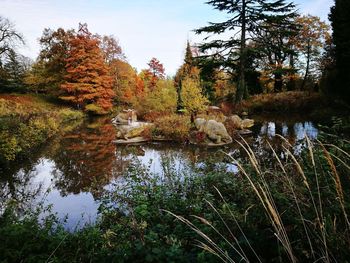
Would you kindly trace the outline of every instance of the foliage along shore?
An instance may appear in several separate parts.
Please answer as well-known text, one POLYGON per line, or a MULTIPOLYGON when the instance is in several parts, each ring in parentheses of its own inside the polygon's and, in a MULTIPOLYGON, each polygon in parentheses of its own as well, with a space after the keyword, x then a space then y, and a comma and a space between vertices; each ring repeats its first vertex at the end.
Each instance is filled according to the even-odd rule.
POLYGON ((81 123, 85 116, 83 112, 71 109, 70 107, 59 105, 53 100, 45 96, 35 95, 11 94, 0 94, 0 163, 4 164, 19 158, 24 158, 32 151, 44 143, 53 136, 59 133, 63 133, 81 123))
MULTIPOLYGON (((75 110, 68 106, 64 106, 61 102, 52 97, 43 95, 17 94, 0 94, 0 136, 1 140, 0 145, 0 161, 3 163, 11 161, 21 156, 24 156, 33 149, 43 144, 46 140, 55 135, 82 123, 83 119, 87 116, 82 110, 75 110)), ((252 114, 267 112, 282 112, 287 110, 289 112, 308 112, 312 115, 319 114, 315 109, 321 108, 316 106, 323 105, 329 115, 340 115, 346 111, 343 106, 341 112, 338 107, 332 108, 327 99, 318 94, 311 94, 304 92, 288 92, 284 93, 269 94, 254 96, 248 100, 245 100, 235 107, 228 104, 221 104, 221 109, 217 112, 199 114, 198 116, 208 119, 209 118, 222 121, 224 114, 232 114, 232 112, 248 112, 252 114), (272 105, 270 101, 276 101, 272 105)), ((141 116, 142 119, 153 122, 156 128, 150 130, 146 130, 143 135, 147 138, 155 138, 158 136, 164 136, 168 139, 183 142, 187 140, 191 129, 190 116, 186 115, 178 115, 166 113, 160 114, 157 112, 148 112, 141 116)), ((235 132, 235 127, 226 127, 232 137, 235 132)), ((114 110, 120 111, 120 106, 114 110)))

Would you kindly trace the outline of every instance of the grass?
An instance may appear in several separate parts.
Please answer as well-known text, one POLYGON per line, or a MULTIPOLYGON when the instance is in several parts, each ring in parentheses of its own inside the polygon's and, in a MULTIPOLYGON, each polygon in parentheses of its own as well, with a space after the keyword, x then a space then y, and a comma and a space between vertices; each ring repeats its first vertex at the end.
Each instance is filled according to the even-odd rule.
MULTIPOLYGON (((260 163, 257 157, 246 142, 238 142, 248 157, 250 162, 248 167, 231 156, 228 157, 239 167, 240 172, 249 183, 251 190, 256 196, 270 223, 277 241, 285 251, 279 257, 284 262, 338 262, 347 259, 349 252, 346 248, 350 241, 349 231, 350 227, 348 216, 349 208, 348 194, 344 194, 343 182, 349 182, 349 177, 344 177, 350 172, 350 168, 347 164, 350 160, 350 155, 333 144, 328 144, 328 149, 321 141, 313 142, 306 138, 307 150, 303 159, 292 154, 292 147, 287 140, 281 137, 285 143, 284 150, 288 157, 283 161, 269 143, 268 144, 273 155, 273 161, 276 165, 273 171, 260 163), (295 218, 300 222, 293 226, 294 230, 290 231, 286 221, 290 220, 292 216, 289 210, 295 210, 295 218), (281 195, 289 202, 289 208, 283 206, 277 195, 281 195), (276 189, 275 181, 280 181, 284 187, 280 189, 276 189), (301 236, 296 241, 294 231, 298 231, 301 236), (331 153, 335 151, 339 152, 339 157, 331 153), (337 206, 337 213, 333 208, 337 206), (336 239, 340 244, 334 243, 336 239), (339 173, 339 169, 344 170, 339 173), (302 251, 299 246, 303 246, 302 251)), ((173 213, 168 212, 187 225, 204 240, 199 242, 200 247, 216 256, 224 262, 235 262, 237 255, 240 261, 247 262, 251 260, 245 255, 250 251, 245 251, 240 247, 240 243, 236 237, 233 244, 205 218, 200 218, 202 223, 211 227, 222 237, 221 241, 234 248, 235 257, 233 257, 209 236, 189 220, 173 213)), ((214 212, 221 218, 229 233, 233 235, 231 229, 222 217, 217 208, 211 205, 214 212)), ((254 246, 249 247, 255 256, 255 260, 261 262, 265 260, 255 253, 254 246)), ((217 190, 222 199, 226 203, 219 189, 217 190)), ((235 219, 236 225, 240 228, 239 223, 235 219)))

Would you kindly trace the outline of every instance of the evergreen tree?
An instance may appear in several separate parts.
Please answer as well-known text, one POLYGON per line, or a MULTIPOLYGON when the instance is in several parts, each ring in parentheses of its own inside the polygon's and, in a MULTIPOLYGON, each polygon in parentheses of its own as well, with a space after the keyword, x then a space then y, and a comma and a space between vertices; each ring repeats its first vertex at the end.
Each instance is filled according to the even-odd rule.
POLYGON ((350 0, 335 0, 335 6, 331 8, 331 13, 329 17, 333 30, 333 40, 335 45, 336 61, 336 66, 338 73, 339 80, 337 85, 333 84, 334 88, 334 94, 346 98, 347 101, 350 102, 350 0))
POLYGON ((66 62, 66 70, 65 81, 61 86, 61 88, 64 93, 60 98, 74 104, 79 108, 99 114, 105 113, 112 108, 112 98, 115 96, 112 88, 112 79, 109 74, 109 70, 103 59, 103 55, 99 47, 99 41, 91 35, 87 28, 86 24, 81 25, 77 36, 73 37, 70 41, 70 48, 66 62))
POLYGON ((260 58, 260 67, 274 76, 274 92, 281 92, 283 87, 283 80, 285 75, 293 73, 294 69, 285 63, 288 59, 297 55, 295 51, 294 40, 299 31, 299 26, 294 21, 296 14, 292 13, 287 16, 277 17, 269 17, 254 30, 254 44, 251 49, 246 52, 249 53, 256 53, 260 58), (255 52, 248 52, 253 50, 255 52))
MULTIPOLYGON (((216 10, 223 11, 230 15, 229 19, 223 22, 215 23, 211 23, 207 26, 194 31, 198 34, 205 33, 219 35, 228 31, 232 31, 232 36, 226 40, 221 39, 217 40, 212 40, 200 46, 201 51, 215 50, 215 53, 219 53, 226 58, 225 65, 232 64, 237 65, 238 81, 235 102, 239 102, 248 95, 247 86, 245 76, 245 71, 247 48, 247 39, 250 38, 250 39, 254 38, 254 32, 257 27, 267 21, 280 20, 284 19, 285 17, 294 16, 294 4, 285 2, 285 0, 211 0, 206 3, 212 5, 216 10), (236 37, 237 33, 237 29, 240 29, 240 38, 236 37)), ((210 37, 209 35, 206 39, 210 37)))
POLYGON ((11 92, 25 91, 26 87, 25 86, 24 79, 30 69, 33 62, 30 58, 18 54, 13 50, 8 51, 8 57, 2 69, 2 83, 0 82, 3 90, 11 92))
POLYGON ((182 101, 181 94, 183 84, 183 80, 186 78, 190 78, 199 81, 199 70, 194 64, 194 60, 190 43, 187 40, 187 43, 184 61, 183 65, 179 68, 175 76, 175 86, 177 90, 178 96, 178 110, 182 108, 182 101))

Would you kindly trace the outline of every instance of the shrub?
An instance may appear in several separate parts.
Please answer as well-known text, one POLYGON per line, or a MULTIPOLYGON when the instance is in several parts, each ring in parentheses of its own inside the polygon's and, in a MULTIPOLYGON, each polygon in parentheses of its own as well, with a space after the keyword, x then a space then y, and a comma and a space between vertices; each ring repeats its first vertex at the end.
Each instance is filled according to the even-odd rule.
POLYGON ((154 123, 155 127, 155 131, 156 135, 157 133, 165 137, 165 138, 180 141, 184 141, 182 140, 188 139, 190 131, 191 126, 190 119, 188 116, 177 115, 173 114, 174 115, 170 115, 158 118, 154 123))
POLYGON ((108 113, 103 109, 103 108, 96 104, 89 104, 85 107, 85 111, 89 113, 89 114, 96 115, 104 115, 108 113))
POLYGON ((64 108, 59 111, 59 113, 58 113, 62 123, 64 123, 72 121, 79 120, 83 118, 84 118, 84 114, 80 111, 74 110, 68 108, 64 108))
POLYGON ((22 151, 21 150, 15 137, 11 135, 10 135, 8 131, 3 131, 1 132, 0 133, 0 160, 3 159, 5 159, 1 161, 10 161, 14 160, 18 152, 22 151))

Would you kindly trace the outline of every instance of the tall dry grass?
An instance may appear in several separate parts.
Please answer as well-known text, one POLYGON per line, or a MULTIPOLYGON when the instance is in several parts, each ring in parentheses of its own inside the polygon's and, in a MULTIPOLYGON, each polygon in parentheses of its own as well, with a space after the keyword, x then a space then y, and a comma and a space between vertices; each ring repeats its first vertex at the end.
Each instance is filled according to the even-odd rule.
MULTIPOLYGON (((350 227, 348 214, 349 210, 349 198, 345 193, 343 184, 344 180, 348 180, 344 174, 350 173, 350 154, 336 146, 331 144, 323 144, 319 141, 312 141, 306 137, 306 147, 302 155, 294 154, 292 145, 284 137, 280 136, 284 154, 282 158, 267 140, 267 145, 273 156, 272 165, 267 166, 261 162, 249 145, 243 138, 238 143, 250 162, 245 163, 236 159, 230 155, 226 155, 238 168, 243 180, 247 180, 251 191, 257 198, 259 207, 262 207, 273 231, 277 242, 283 251, 280 262, 305 262, 306 257, 308 262, 338 262, 339 253, 349 253, 337 248, 335 240, 341 237, 346 247, 346 243, 350 244, 350 227), (290 209, 295 209, 295 214, 299 223, 293 227, 292 232, 285 223, 290 215, 284 206, 279 203, 280 198, 276 198, 276 191, 290 202, 290 209), (276 179, 284 186, 276 190, 273 183, 276 179), (300 233, 302 237, 298 240, 295 239, 293 231, 300 233), (336 214, 337 206, 343 215, 336 214), (299 251, 302 242, 302 256, 299 251)), ((227 232, 223 234, 205 218, 197 216, 193 217, 214 230, 221 239, 219 243, 204 233, 199 226, 195 224, 185 217, 168 212, 187 225, 201 237, 196 245, 215 255, 225 262, 235 262, 234 258, 238 258, 243 262, 263 262, 260 256, 256 251, 257 247, 253 247, 239 224, 243 224, 235 218, 234 214, 230 209, 230 214, 239 230, 236 234, 225 221, 216 207, 210 203, 208 204, 220 219, 227 232), (233 249, 230 254, 219 246, 220 242, 224 242, 233 249), (249 249, 243 249, 239 241, 237 235, 246 240, 249 249), (231 237, 228 241, 227 234, 231 237)), ((222 200, 225 204, 224 194, 220 193, 220 189, 216 189, 222 200)))

